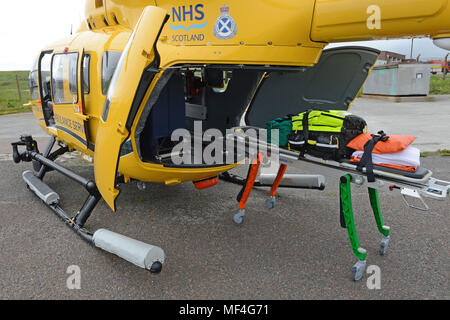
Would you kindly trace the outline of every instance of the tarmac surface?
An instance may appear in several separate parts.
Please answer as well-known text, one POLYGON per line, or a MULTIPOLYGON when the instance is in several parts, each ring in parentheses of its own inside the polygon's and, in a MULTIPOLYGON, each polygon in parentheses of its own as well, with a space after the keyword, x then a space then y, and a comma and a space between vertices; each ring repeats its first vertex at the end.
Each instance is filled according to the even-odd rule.
MULTIPOLYGON (((232 222, 232 215, 238 208, 235 198, 241 187, 221 181, 216 187, 201 191, 196 190, 191 183, 171 187, 148 183, 146 191, 139 191, 134 183, 121 186, 117 213, 112 213, 102 200, 88 221, 87 228, 93 231, 104 228, 162 247, 167 257, 161 274, 153 275, 113 255, 90 246, 71 230, 26 187, 21 177, 22 171, 31 169, 31 164, 12 164, 9 143, 23 132, 30 132, 39 138, 41 150, 45 148, 45 134, 40 131, 30 114, 0 117, 0 299, 308 299, 450 299, 449 277, 450 201, 428 201, 431 211, 423 212, 407 208, 399 196, 380 192, 381 207, 385 224, 391 227, 391 242, 386 256, 379 256, 378 251, 381 236, 377 230, 365 188, 353 187, 353 202, 360 245, 368 251, 368 265, 380 266, 381 274, 381 290, 369 290, 366 283, 368 274, 359 282, 351 281, 351 267, 357 261, 351 251, 346 230, 339 226, 338 172, 303 163, 288 167, 289 172, 326 175, 328 185, 324 191, 280 189, 276 209, 265 209, 264 203, 268 196, 268 189, 255 189, 247 205, 248 211, 243 225, 237 226, 232 222), (81 290, 68 290, 66 269, 72 265, 80 266, 81 273, 81 290)), ((429 106, 438 117, 420 113, 407 124, 401 119, 395 119, 399 111, 386 106, 386 102, 358 99, 350 110, 369 119, 369 126, 395 125, 402 134, 420 133, 416 125, 427 120, 442 131, 434 136, 419 137, 423 146, 439 145, 442 149, 450 149, 449 128, 445 131, 443 122, 448 122, 449 102, 443 103, 444 112, 439 107, 429 106), (391 123, 381 117, 391 118, 391 123)), ((81 206, 87 194, 79 186, 61 175, 51 172, 44 180, 62 197, 62 208, 73 215, 81 206)), ((435 177, 450 180, 450 157, 433 156, 422 159, 424 166, 432 170, 435 177)), ((93 177, 92 166, 66 156, 63 160, 65 166, 86 177, 93 177)), ((247 168, 241 167, 236 170, 244 176, 247 168)))
POLYGON ((380 100, 363 98, 357 99, 350 107, 349 111, 364 118, 367 122, 369 131, 375 133, 382 129, 388 134, 413 135, 417 137, 414 146, 425 152, 450 149, 450 95, 437 95, 433 96, 436 101, 420 102, 406 102, 398 103, 380 100))

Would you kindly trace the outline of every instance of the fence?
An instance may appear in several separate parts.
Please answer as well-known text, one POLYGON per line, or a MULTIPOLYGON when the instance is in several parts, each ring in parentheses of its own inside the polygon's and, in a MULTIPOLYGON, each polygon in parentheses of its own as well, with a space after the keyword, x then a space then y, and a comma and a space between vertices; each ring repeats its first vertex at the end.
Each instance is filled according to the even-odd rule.
POLYGON ((0 71, 0 115, 4 114, 20 112, 29 111, 31 110, 29 106, 23 106, 29 102, 30 96, 28 81, 28 71, 0 71))

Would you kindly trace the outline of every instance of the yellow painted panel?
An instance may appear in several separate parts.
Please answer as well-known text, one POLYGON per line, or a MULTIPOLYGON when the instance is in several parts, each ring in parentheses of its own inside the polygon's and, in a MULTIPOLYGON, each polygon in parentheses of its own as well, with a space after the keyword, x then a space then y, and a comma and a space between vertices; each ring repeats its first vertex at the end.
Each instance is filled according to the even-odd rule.
POLYGON ((110 102, 108 111, 100 122, 96 140, 96 149, 94 161, 95 179, 98 188, 104 199, 111 208, 115 211, 115 200, 119 193, 115 186, 116 175, 120 148, 129 135, 129 129, 126 124, 135 95, 138 88, 143 71, 155 58, 153 47, 167 15, 164 9, 149 6, 145 8, 139 21, 123 53, 111 83, 107 98, 110 102))
MULTIPOLYGON (((104 0, 108 22, 111 24, 115 23, 115 19, 121 25, 123 25, 129 28, 134 29, 137 22, 141 16, 143 9, 147 6, 157 6, 156 1, 152 0, 127 0, 126 2, 122 0, 104 0), (116 17, 114 20, 114 16, 116 17)), ((87 11, 90 9, 86 7, 87 11)))
POLYGON ((166 44, 163 40, 159 42, 158 49, 161 55, 162 62, 162 66, 168 66, 184 63, 248 64, 267 65, 307 66, 314 66, 318 61, 322 52, 322 48, 305 47, 293 46, 295 47, 285 46, 211 46, 175 46, 166 44))
POLYGON ((333 42, 368 40, 412 36, 429 35, 450 32, 450 6, 448 0, 380 0, 375 2, 371 0, 317 0, 314 15, 311 37, 314 41, 333 42), (376 25, 374 18, 379 18, 380 25, 376 25))
POLYGON ((163 32, 162 36, 167 36, 169 41, 176 45, 198 45, 202 44, 221 45, 237 45, 241 44, 252 45, 281 45, 296 46, 300 44, 307 46, 314 45, 309 38, 311 23, 311 18, 313 14, 314 1, 284 0, 250 0, 208 1, 188 0, 182 1, 160 0, 157 5, 167 9, 171 17, 163 32), (223 28, 221 33, 219 28, 223 28), (233 32, 228 32, 231 28, 233 32))
POLYGON ((145 163, 141 162, 138 156, 134 153, 120 159, 119 172, 139 181, 158 183, 167 183, 175 179, 181 182, 197 181, 217 176, 221 173, 228 171, 239 165, 239 164, 226 165, 222 166, 206 168, 174 168, 172 167, 168 168, 159 164, 145 163))

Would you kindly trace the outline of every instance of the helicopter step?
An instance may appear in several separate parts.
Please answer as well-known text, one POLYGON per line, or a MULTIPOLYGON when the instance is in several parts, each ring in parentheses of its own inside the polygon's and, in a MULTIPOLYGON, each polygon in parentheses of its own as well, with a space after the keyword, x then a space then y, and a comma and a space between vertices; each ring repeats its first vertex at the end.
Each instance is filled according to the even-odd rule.
POLYGON ((160 273, 165 259, 164 251, 160 248, 105 229, 100 229, 91 234, 84 226, 101 197, 94 182, 84 178, 52 161, 57 157, 68 151, 67 147, 63 147, 51 154, 51 150, 55 143, 55 139, 52 138, 44 154, 39 154, 36 141, 30 136, 22 136, 19 142, 13 143, 13 158, 16 163, 23 161, 27 162, 40 163, 35 168, 38 172, 36 176, 32 171, 24 171, 23 178, 30 190, 34 193, 57 215, 72 229, 85 240, 92 245, 107 252, 114 254, 135 265, 150 271, 151 273, 156 274, 160 273), (60 196, 54 191, 42 180, 45 175, 45 173, 50 171, 56 171, 71 179, 84 187, 89 194, 81 209, 77 213, 74 217, 69 216, 59 205, 60 196), (20 153, 17 146, 25 146, 26 150, 20 153))

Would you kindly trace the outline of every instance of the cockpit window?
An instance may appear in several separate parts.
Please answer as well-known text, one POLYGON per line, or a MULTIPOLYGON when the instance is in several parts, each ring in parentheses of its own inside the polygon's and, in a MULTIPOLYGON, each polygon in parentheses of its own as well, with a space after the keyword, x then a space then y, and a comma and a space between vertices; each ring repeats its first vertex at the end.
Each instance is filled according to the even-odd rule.
POLYGON ((89 94, 90 92, 90 58, 91 58, 90 54, 85 54, 83 58, 83 86, 84 94, 89 94))
POLYGON ((39 95, 38 78, 38 70, 37 60, 36 60, 31 71, 29 76, 29 80, 30 96, 31 100, 35 100, 39 99, 39 95))
POLYGON ((65 54, 55 54, 52 63, 52 86, 53 100, 55 104, 74 103, 78 102, 78 90, 77 75, 78 53, 67 53, 65 54))
POLYGON ((102 90, 103 96, 107 94, 110 83, 121 56, 121 52, 106 51, 103 55, 102 62, 102 90))

